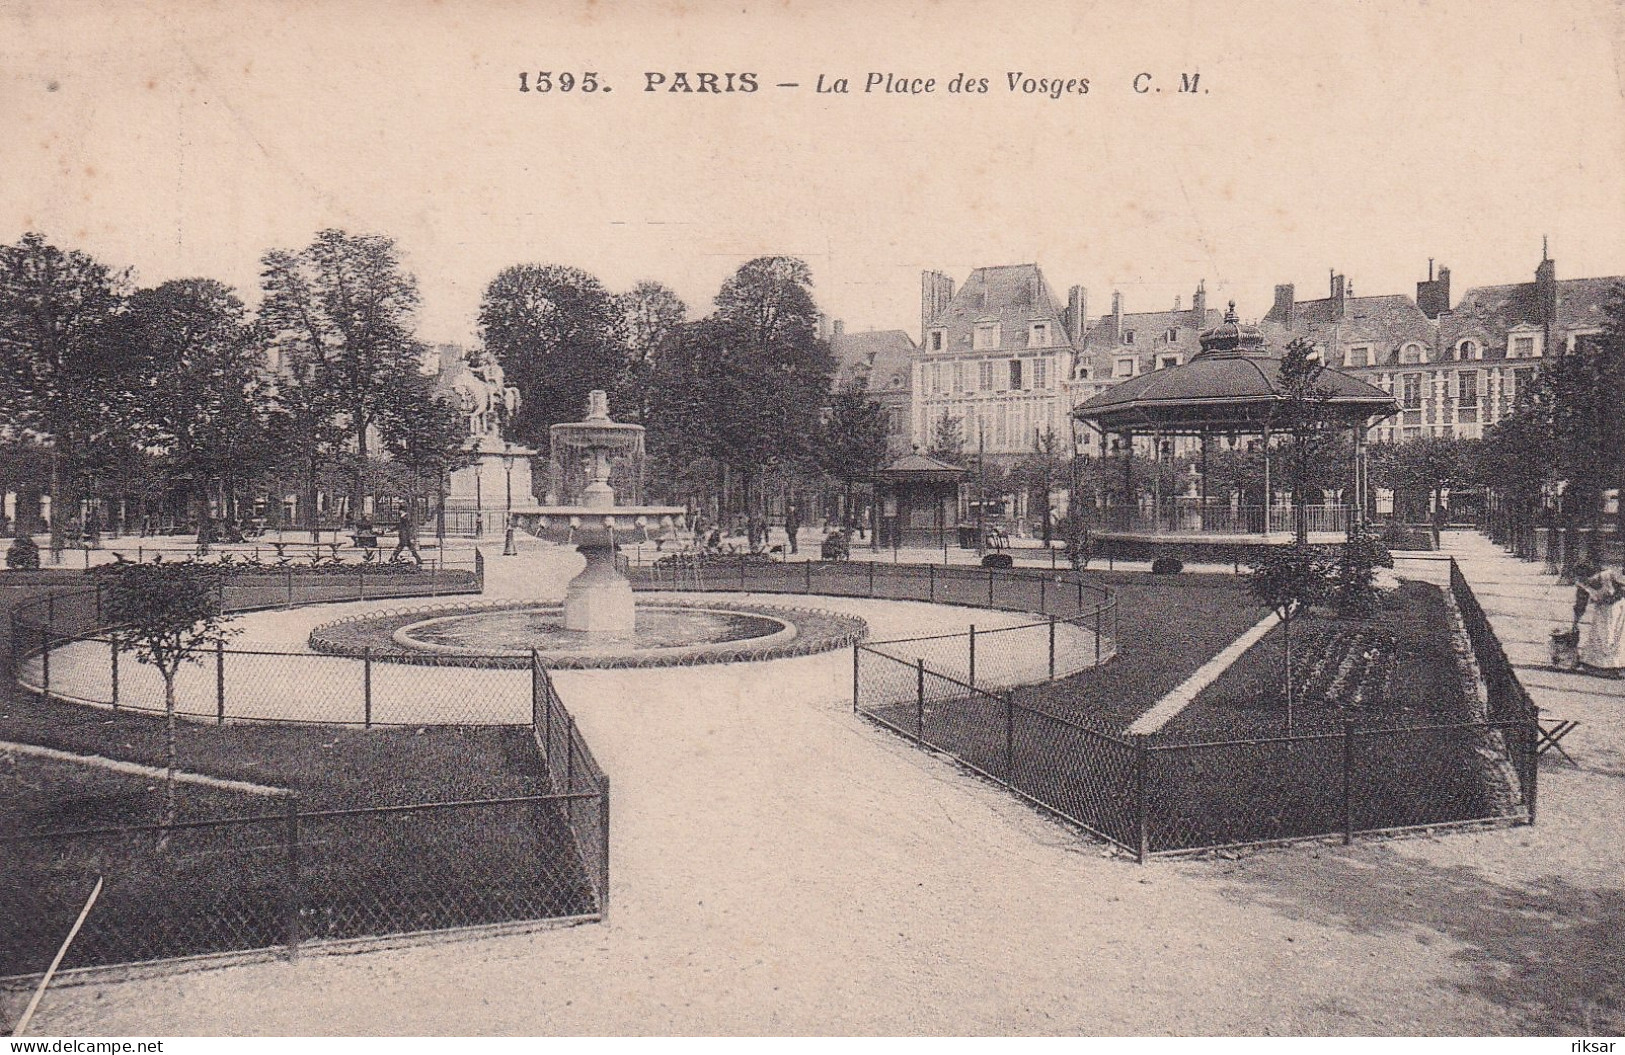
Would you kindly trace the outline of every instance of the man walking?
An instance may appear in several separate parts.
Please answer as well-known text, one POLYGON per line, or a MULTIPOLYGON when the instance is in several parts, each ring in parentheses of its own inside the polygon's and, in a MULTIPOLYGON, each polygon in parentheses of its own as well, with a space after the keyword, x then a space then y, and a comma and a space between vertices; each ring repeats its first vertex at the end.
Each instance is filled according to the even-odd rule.
POLYGON ((785 528, 788 536, 789 554, 798 554, 798 545, 797 538, 801 525, 801 511, 799 505, 791 501, 786 507, 785 528))
POLYGON ((408 505, 403 501, 398 508, 397 532, 398 542, 390 558, 392 563, 401 557, 403 550, 409 551, 420 568, 423 562, 417 546, 417 528, 408 505))

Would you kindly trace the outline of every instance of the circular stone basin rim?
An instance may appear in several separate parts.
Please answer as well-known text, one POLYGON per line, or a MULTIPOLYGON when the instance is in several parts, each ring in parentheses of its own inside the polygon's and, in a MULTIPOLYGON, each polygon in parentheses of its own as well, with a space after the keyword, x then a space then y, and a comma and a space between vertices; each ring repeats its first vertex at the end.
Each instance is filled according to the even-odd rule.
MULTIPOLYGON (((638 645, 623 638, 604 636, 600 642, 586 642, 579 646, 550 645, 536 650, 545 656, 583 656, 622 653, 661 656, 732 650, 742 647, 761 648, 784 644, 796 638, 799 629, 787 619, 760 611, 739 610, 719 605, 647 605, 638 607, 638 612, 691 613, 712 613, 777 624, 778 629, 768 634, 715 641, 699 640, 662 646, 638 645)), ((562 618, 562 607, 555 605, 517 605, 492 609, 487 612, 454 612, 417 621, 392 631, 391 639, 403 648, 442 655, 528 655, 533 650, 495 645, 464 646, 427 641, 413 635, 412 631, 437 624, 475 619, 488 615, 505 615, 521 612, 547 613, 562 618)))

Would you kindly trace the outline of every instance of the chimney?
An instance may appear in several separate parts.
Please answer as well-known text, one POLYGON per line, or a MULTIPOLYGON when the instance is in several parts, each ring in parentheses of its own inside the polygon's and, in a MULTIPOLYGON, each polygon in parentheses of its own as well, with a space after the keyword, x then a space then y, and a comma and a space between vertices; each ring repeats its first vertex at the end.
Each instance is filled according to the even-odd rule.
POLYGON ((1346 283, 1345 276, 1339 274, 1332 270, 1330 274, 1330 288, 1329 297, 1334 303, 1334 310, 1336 317, 1341 318, 1345 316, 1346 310, 1346 295, 1345 291, 1346 283))
POLYGON ((951 303, 954 293, 954 281, 948 276, 940 272, 926 270, 922 274, 921 297, 921 323, 920 344, 922 348, 928 346, 928 332, 932 324, 951 303))
POLYGON ((1536 270, 1535 277, 1536 289, 1545 348, 1545 354, 1554 354, 1556 350, 1552 348, 1552 338, 1557 319, 1557 306, 1558 296, 1555 263, 1548 255, 1546 240, 1543 235, 1542 259, 1536 270))
POLYGON ((844 320, 837 319, 832 322, 832 336, 837 338, 844 335, 844 320))
POLYGON ((1123 318, 1122 297, 1120 291, 1114 291, 1112 295, 1112 306, 1113 326, 1112 335, 1114 344, 1121 343, 1123 332, 1123 318))
POLYGON ((1087 327, 1087 293, 1082 285, 1073 285, 1069 291, 1067 314, 1068 333, 1071 343, 1076 347, 1081 347, 1087 327))
POLYGON ((1191 311, 1192 328, 1200 330, 1206 326, 1206 308, 1205 279, 1200 281, 1193 295, 1191 311))
POLYGON ((1434 271, 1434 260, 1429 258, 1428 280, 1417 284, 1416 302, 1419 309, 1430 319, 1437 319, 1441 314, 1450 312, 1450 273, 1448 267, 1439 267, 1436 278, 1434 271))
POLYGON ((1270 314, 1285 328, 1291 329, 1293 325, 1295 306, 1295 286, 1291 284, 1277 284, 1275 288, 1274 305, 1270 314))

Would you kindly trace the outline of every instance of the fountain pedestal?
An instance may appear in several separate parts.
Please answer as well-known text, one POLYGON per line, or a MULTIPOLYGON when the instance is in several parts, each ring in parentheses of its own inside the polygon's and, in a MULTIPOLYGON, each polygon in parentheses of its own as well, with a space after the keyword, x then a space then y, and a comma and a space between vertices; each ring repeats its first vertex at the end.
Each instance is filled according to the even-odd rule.
POLYGON ((581 545, 577 547, 586 559, 586 568, 568 583, 564 602, 563 619, 565 629, 616 637, 630 637, 635 627, 634 595, 630 584, 616 569, 616 546, 610 545, 581 545))

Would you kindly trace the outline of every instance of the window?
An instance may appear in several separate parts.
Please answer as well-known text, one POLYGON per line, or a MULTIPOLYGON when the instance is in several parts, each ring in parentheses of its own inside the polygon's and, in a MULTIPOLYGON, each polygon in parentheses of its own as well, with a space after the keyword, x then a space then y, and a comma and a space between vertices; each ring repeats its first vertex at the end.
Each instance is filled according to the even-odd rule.
POLYGON ((1126 378, 1134 376, 1135 370, 1135 359, 1132 357, 1121 357, 1115 360, 1113 376, 1116 378, 1126 378))
POLYGON ((1480 346, 1474 340, 1464 340, 1457 345, 1457 359, 1464 361, 1473 361, 1481 359, 1482 355, 1480 346))
POLYGON ((940 351, 944 350, 946 343, 946 331, 942 329, 935 329, 930 332, 928 345, 930 351, 940 351))
POLYGON ((1353 346, 1345 350, 1343 366, 1352 368, 1359 367, 1366 367, 1376 365, 1372 358, 1370 346, 1353 346))
POLYGON ((1509 349, 1509 358, 1531 358, 1535 356, 1535 339, 1531 336, 1514 338, 1509 349))
POLYGON ((940 363, 935 363, 932 367, 932 393, 939 395, 943 394, 947 391, 944 382, 944 364, 940 363))
POLYGON ((1401 350, 1401 363, 1405 365, 1413 365, 1420 364, 1425 361, 1423 349, 1420 344, 1412 342, 1404 345, 1401 350))
POLYGON ((1181 358, 1178 354, 1160 355, 1158 363, 1158 369, 1167 369, 1179 366, 1181 358))
POLYGON ((902 389, 904 382, 903 376, 900 372, 892 376, 890 383, 890 387, 893 389, 902 389))
POLYGON ((979 391, 992 391, 994 387, 993 361, 982 361, 979 365, 979 391))
POLYGON ((1087 365, 1081 365, 1077 369, 1076 376, 1078 380, 1090 380, 1090 367, 1087 365))
POLYGON ((998 323, 994 322, 976 324, 974 330, 973 347, 977 350, 992 350, 1000 347, 1000 328, 998 323))
POLYGON ((1041 322, 1031 323, 1027 346, 1040 348, 1049 347, 1049 328, 1047 323, 1041 322))
POLYGON ((1478 376, 1477 371, 1462 371, 1457 374, 1458 390, 1458 406, 1463 409, 1478 406, 1478 376))
POLYGON ((1044 359, 1038 359, 1033 362, 1032 380, 1033 388, 1038 389, 1049 389, 1048 361, 1044 359))
POLYGON ((1022 389, 1023 385, 1023 372, 1021 360, 1009 360, 1009 388, 1013 391, 1018 391, 1022 389))
POLYGON ((1421 406, 1421 374, 1405 374, 1402 378, 1402 408, 1406 410, 1419 410, 1421 406))
POLYGON ((1177 328, 1170 328, 1165 333, 1165 339, 1168 344, 1176 343, 1178 339, 1178 332, 1177 328))
POLYGON ((1123 334, 1123 338, 1122 343, 1126 345, 1134 345, 1136 336, 1134 330, 1126 330, 1123 334))
POLYGON ((962 394, 964 390, 964 364, 961 362, 956 362, 952 364, 952 389, 954 394, 962 394))

